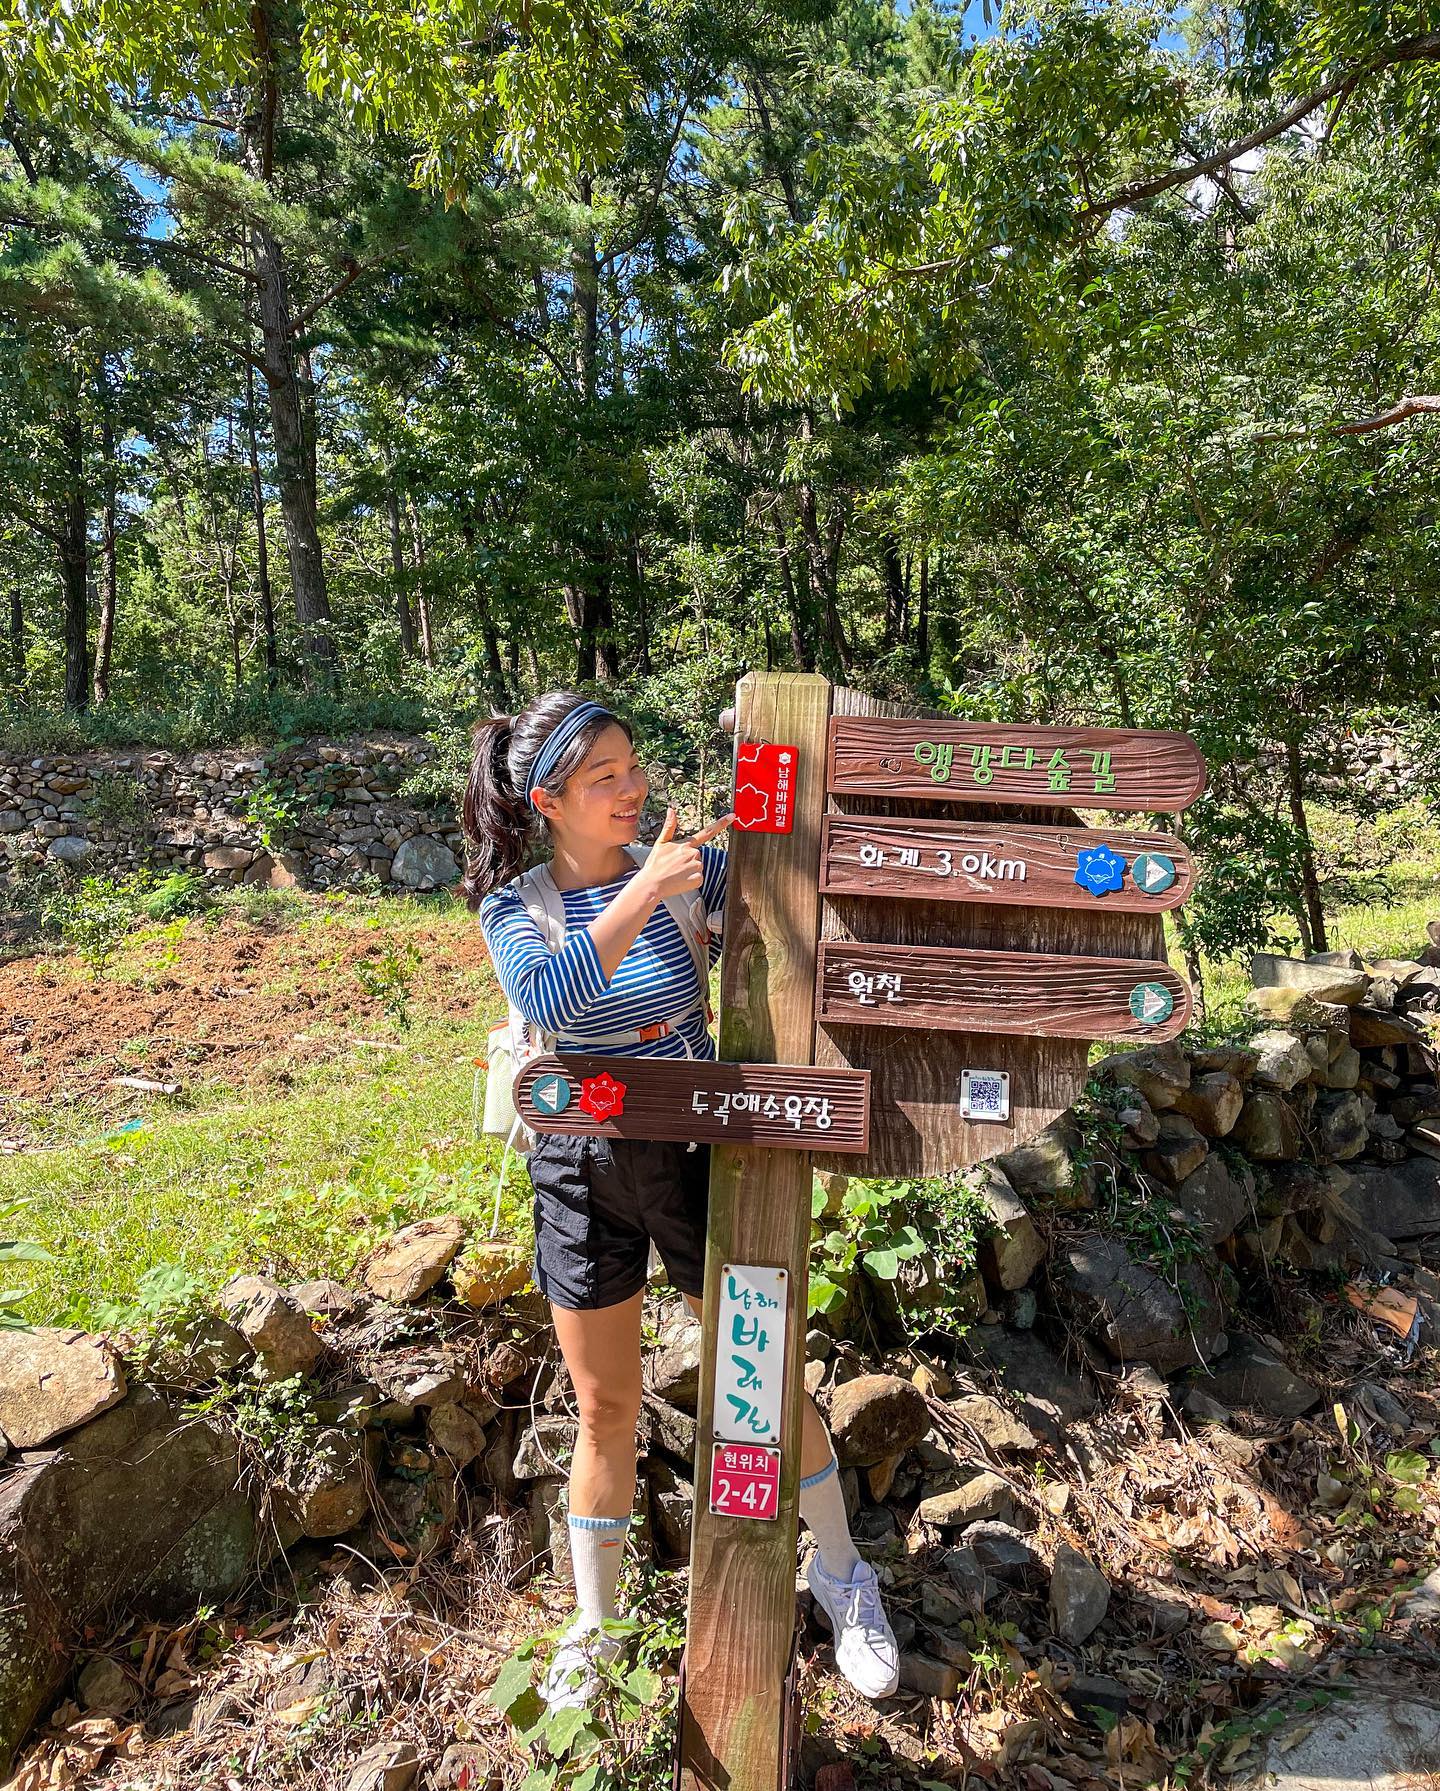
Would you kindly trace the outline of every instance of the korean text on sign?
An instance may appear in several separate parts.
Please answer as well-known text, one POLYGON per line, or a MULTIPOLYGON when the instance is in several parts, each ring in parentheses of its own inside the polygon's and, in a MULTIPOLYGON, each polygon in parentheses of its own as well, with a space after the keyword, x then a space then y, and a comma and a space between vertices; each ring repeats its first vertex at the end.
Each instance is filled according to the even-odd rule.
POLYGON ((789 1276, 783 1268, 722 1264, 712 1431, 717 1438, 739 1442, 779 1443, 784 1385, 786 1324, 789 1300, 789 1276))
POLYGON ((808 1122, 818 1130, 828 1130, 833 1123, 830 1097, 807 1097, 796 1094, 780 1095, 741 1090, 729 1093, 698 1089, 692 1093, 692 1111, 698 1115, 712 1114, 727 1126, 732 1114, 783 1120, 797 1132, 808 1122))

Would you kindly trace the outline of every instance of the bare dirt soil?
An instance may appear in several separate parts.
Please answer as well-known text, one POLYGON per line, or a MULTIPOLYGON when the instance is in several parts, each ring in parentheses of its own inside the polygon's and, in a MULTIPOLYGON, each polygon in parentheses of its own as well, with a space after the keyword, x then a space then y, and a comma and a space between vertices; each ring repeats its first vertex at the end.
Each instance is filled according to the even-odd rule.
POLYGON ((477 1049, 482 1049, 481 1024, 498 1000, 480 930, 439 920, 396 931, 322 913, 315 920, 272 930, 234 918, 149 929, 132 937, 102 978, 94 978, 73 955, 43 954, 0 964, 0 1137, 17 1149, 34 1133, 35 1113, 51 1104, 82 1101, 94 1112, 122 1111, 133 1101, 133 1090, 116 1085, 115 1077, 136 1077, 195 1091, 286 1080, 295 1068, 359 1038, 395 1042, 402 1034, 384 1000, 363 987, 359 968, 381 969, 388 948, 413 946, 419 957, 408 977, 407 1004, 414 1019, 439 1015, 476 1024, 477 1049))

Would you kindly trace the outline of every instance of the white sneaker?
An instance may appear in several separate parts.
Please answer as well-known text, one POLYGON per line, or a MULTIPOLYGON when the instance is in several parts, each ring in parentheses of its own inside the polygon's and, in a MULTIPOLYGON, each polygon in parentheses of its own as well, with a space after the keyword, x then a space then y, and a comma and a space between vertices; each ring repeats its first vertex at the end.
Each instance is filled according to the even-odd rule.
POLYGON ((595 1662, 613 1660, 621 1648, 621 1638, 607 1634, 591 1619, 580 1612, 563 1633, 541 1684, 541 1697, 550 1710, 587 1707, 596 1696, 600 1684, 595 1662))
POLYGON ((829 1620, 833 1631, 836 1667, 856 1690, 870 1699, 886 1698, 896 1691, 899 1679, 899 1649, 881 1602, 878 1577, 872 1565, 859 1560, 848 1584, 827 1573, 816 1553, 806 1571, 806 1584, 829 1620))

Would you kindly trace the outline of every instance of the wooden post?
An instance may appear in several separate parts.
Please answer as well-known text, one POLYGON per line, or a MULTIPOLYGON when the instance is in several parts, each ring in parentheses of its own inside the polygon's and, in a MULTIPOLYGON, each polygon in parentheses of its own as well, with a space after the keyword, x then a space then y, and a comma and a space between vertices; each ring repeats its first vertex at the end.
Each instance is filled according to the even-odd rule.
MULTIPOLYGON (((685 1791, 775 1791, 779 1781, 785 1679, 794 1627, 797 1515, 812 1176, 809 1153, 716 1145, 712 1155, 685 1686, 680 1718, 680 1777, 685 1791), (721 1265, 727 1262, 786 1268, 790 1277, 778 1514, 774 1521, 714 1516, 709 1509, 721 1265)), ((720 1057, 735 1062, 812 1064, 819 907, 820 823, 825 804, 827 734, 831 691, 825 678, 801 674, 750 674, 737 692, 736 743, 784 743, 798 750, 793 828, 789 834, 733 833, 730 844, 719 1036, 720 1057)))

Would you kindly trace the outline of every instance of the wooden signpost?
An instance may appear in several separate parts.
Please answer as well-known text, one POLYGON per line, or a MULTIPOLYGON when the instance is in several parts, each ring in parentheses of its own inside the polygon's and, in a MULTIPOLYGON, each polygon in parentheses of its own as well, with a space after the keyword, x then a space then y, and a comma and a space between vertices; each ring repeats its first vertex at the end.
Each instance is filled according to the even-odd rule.
POLYGON ((1166 959, 1161 916, 1190 890, 1191 859, 1170 833, 1087 829, 1073 809, 1163 813, 1181 810, 1205 788, 1205 764, 1186 735, 1128 730, 1023 727, 916 718, 808 674, 745 677, 736 707, 736 826, 731 834, 717 1062, 560 1056, 535 1061, 516 1080, 517 1108, 533 1128, 712 1142, 689 1611, 675 1771, 677 1791, 784 1791, 793 1768, 796 1529, 813 1166, 877 1175, 937 1174, 997 1153, 1046 1126, 1080 1096, 1093 1039, 1167 1039, 1187 1023, 1191 994, 1166 959))

